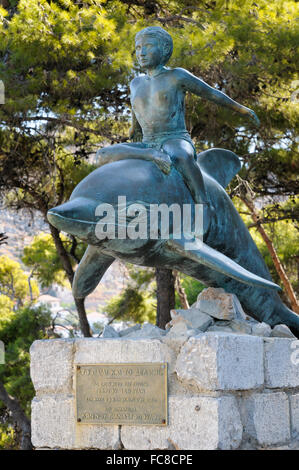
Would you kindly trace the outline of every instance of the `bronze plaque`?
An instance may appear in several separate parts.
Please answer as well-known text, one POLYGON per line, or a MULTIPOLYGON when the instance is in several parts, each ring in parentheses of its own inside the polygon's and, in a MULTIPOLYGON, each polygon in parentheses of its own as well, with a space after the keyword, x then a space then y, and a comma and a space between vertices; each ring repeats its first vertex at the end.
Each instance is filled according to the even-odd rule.
POLYGON ((76 410, 78 423, 101 424, 152 425, 167 426, 167 363, 122 363, 118 364, 76 365, 76 410))

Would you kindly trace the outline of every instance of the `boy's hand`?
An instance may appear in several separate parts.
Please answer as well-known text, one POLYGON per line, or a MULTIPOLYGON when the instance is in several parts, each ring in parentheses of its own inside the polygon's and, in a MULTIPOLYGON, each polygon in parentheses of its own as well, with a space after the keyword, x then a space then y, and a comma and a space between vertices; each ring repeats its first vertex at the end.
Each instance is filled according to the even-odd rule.
POLYGON ((244 107, 242 114, 246 114, 256 125, 258 128, 260 125, 260 121, 258 117, 257 116, 254 111, 248 108, 244 107))
POLYGON ((170 173, 171 169, 171 160, 169 156, 165 153, 155 149, 149 148, 151 149, 148 149, 150 154, 153 159, 153 160, 163 173, 168 174, 170 173))
POLYGON ((160 169, 164 174, 169 174, 171 170, 171 164, 166 161, 159 158, 156 158, 153 160, 155 163, 160 169))

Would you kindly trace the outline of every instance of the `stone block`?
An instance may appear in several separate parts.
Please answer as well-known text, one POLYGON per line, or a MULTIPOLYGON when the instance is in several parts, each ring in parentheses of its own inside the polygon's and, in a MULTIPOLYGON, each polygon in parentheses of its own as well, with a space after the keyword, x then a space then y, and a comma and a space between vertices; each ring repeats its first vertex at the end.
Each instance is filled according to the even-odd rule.
POLYGON ((77 449, 83 449, 92 448, 104 450, 117 448, 119 439, 118 426, 107 426, 89 425, 76 423, 75 414, 75 400, 73 395, 47 396, 45 395, 40 398, 35 398, 32 402, 32 413, 31 417, 32 427, 32 443, 36 448, 77 449))
POLYGON ((35 447, 43 447, 69 449, 74 448, 75 430, 76 425, 75 420, 75 416, 74 397, 71 395, 62 396, 64 395, 56 396, 45 395, 39 398, 34 398, 32 402, 31 420, 32 426, 32 442, 35 447))
POLYGON ((31 361, 31 366, 30 370, 31 378, 37 394, 48 393, 71 393, 72 389, 72 364, 74 349, 74 340, 62 339, 55 339, 51 340, 38 340, 33 343, 30 349, 31 361))
POLYGON ((289 397, 290 401, 291 421, 291 430, 292 434, 295 438, 299 438, 299 393, 297 394, 292 395, 289 397))
POLYGON ((75 349, 74 364, 90 364, 113 363, 131 363, 154 362, 167 362, 171 365, 174 361, 174 352, 157 339, 131 339, 126 336, 122 338, 107 339, 87 338, 77 340, 75 344, 75 349))
POLYGON ((299 361, 296 360, 296 344, 299 348, 299 341, 286 338, 264 338, 265 346, 265 385, 270 388, 290 388, 299 386, 299 361))
POLYGON ((264 382, 263 363, 263 339, 257 337, 227 333, 220 333, 208 332, 199 336, 190 338, 183 346, 177 358, 175 369, 179 380, 186 384, 194 385, 200 390, 240 390, 253 389, 261 386, 264 382))
POLYGON ((255 439, 259 445, 269 445, 282 444, 286 442, 290 439, 290 422, 288 396, 282 392, 274 392, 272 393, 264 393, 254 394, 243 399, 240 408, 245 433, 255 439))
POLYGON ((118 425, 107 425, 81 424, 77 424, 76 428, 75 449, 89 449, 110 450, 108 449, 117 450, 120 448, 119 433, 119 429, 118 425))
POLYGON ((143 426, 122 426, 121 433, 121 440, 125 448, 129 450, 138 449, 142 450, 161 449, 167 449, 172 448, 184 450, 203 450, 226 449, 234 449, 239 446, 242 438, 242 426, 236 401, 234 397, 169 397, 169 425, 165 428, 153 426, 141 427, 143 426))

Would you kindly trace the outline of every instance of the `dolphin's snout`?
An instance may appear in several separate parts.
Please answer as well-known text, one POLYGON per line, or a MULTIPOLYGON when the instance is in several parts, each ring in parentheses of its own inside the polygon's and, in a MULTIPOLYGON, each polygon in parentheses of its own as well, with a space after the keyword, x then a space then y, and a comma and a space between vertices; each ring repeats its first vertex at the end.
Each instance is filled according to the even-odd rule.
POLYGON ((85 235, 90 225, 92 225, 95 219, 95 209, 90 201, 85 198, 76 198, 49 210, 47 214, 48 221, 55 227, 58 229, 79 237, 85 235))
POLYGON ((91 201, 86 198, 76 198, 61 205, 49 210, 48 214, 52 214, 68 219, 77 220, 81 220, 85 221, 90 222, 94 220, 95 210, 91 201))

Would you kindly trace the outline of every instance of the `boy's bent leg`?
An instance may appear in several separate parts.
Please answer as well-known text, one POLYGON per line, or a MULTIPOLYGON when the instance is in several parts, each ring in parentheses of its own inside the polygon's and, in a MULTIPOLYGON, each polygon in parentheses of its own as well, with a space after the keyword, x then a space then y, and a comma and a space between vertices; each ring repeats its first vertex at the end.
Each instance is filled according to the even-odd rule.
POLYGON ((200 169, 194 158, 194 150, 191 144, 185 140, 181 139, 171 139, 163 144, 163 148, 170 156, 172 161, 177 169, 181 174, 190 191, 195 203, 200 204, 207 204, 207 196, 202 174, 200 169))
POLYGON ((126 143, 122 144, 116 144, 111 146, 105 147, 99 150, 96 155, 96 165, 101 166, 111 162, 127 159, 141 159, 149 161, 153 161, 164 173, 170 173, 171 162, 170 158, 162 152, 160 152, 152 148, 148 148, 144 143, 126 143))
POLYGON ((96 156, 97 162, 100 166, 110 161, 116 161, 118 156, 121 159, 122 156, 128 153, 128 147, 132 147, 131 152, 137 149, 137 153, 140 149, 144 149, 147 147, 142 143, 122 143, 120 144, 116 144, 101 148, 96 152, 96 156))

